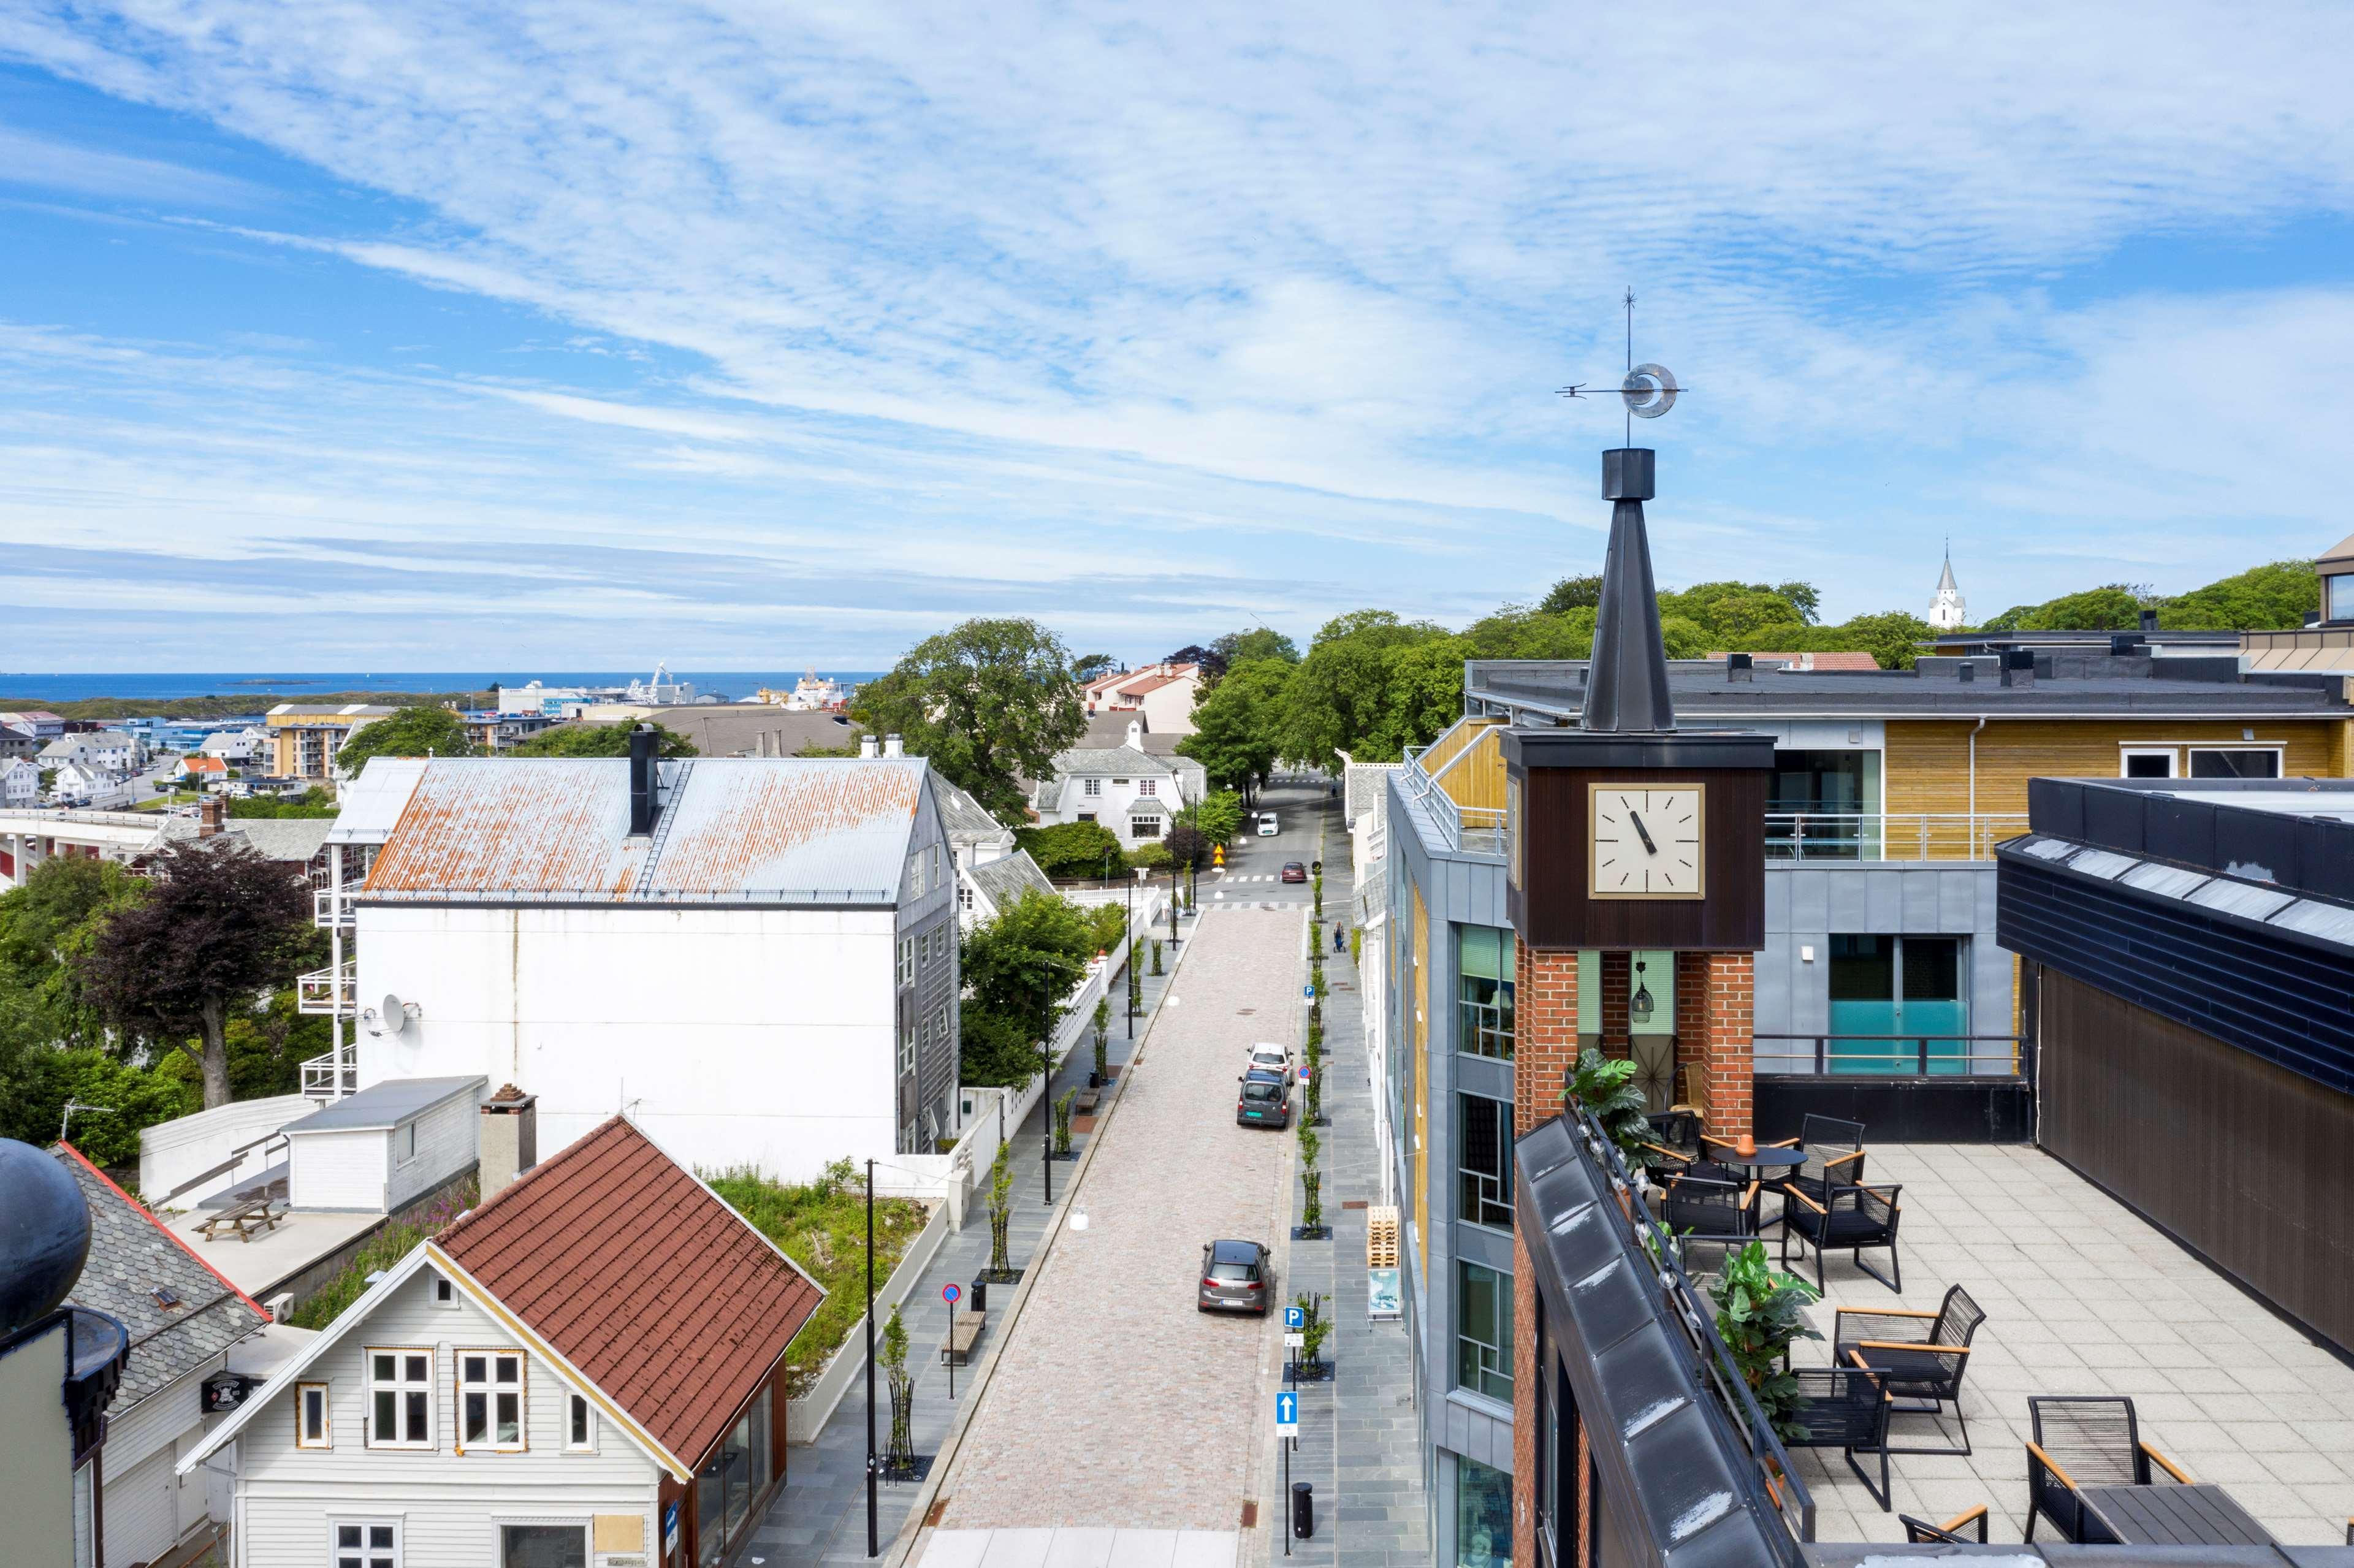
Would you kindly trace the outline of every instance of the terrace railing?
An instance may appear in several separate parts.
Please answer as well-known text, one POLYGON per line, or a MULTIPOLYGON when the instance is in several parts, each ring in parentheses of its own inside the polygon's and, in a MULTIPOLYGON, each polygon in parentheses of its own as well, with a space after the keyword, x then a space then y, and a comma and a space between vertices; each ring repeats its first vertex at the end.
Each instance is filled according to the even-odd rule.
POLYGON ((324 968, 298 976, 298 1013, 319 1015, 356 1015, 356 959, 349 959, 338 968, 324 968))
POLYGON ((1753 1035, 1753 1064, 1755 1074, 1814 1074, 1829 1075, 2017 1077, 2025 1074, 2022 1037, 2009 1034, 1759 1034, 1753 1035))
POLYGON ((1766 820, 1766 857, 1770 860, 1868 861, 1991 861, 1995 844, 2028 832, 2026 812, 1925 813, 1838 811, 1767 812, 1766 820))
POLYGON ((355 1052, 343 1055, 332 1051, 302 1062, 301 1093, 311 1098, 334 1100, 356 1093, 358 1089, 355 1052))
POLYGON ((1460 806, 1422 765, 1421 759, 1428 747, 1406 747, 1402 772, 1408 798, 1423 805, 1435 821, 1449 847, 1459 853, 1501 856, 1504 852, 1505 812, 1499 809, 1460 806))

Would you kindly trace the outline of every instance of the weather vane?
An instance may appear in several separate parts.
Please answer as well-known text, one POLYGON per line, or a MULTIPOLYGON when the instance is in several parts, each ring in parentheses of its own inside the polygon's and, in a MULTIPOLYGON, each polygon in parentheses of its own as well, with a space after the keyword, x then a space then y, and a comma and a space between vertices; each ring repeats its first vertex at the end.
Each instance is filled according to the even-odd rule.
MULTIPOLYGON (((1630 287, 1625 293, 1623 303, 1627 321, 1627 370, 1618 390, 1626 409, 1628 420, 1627 443, 1631 446, 1631 419, 1637 417, 1653 419, 1670 411, 1681 389, 1667 368, 1655 363, 1634 364, 1631 355, 1631 318, 1636 297, 1630 287)), ((1574 399, 1583 397, 1587 382, 1557 388, 1558 395, 1574 399)))

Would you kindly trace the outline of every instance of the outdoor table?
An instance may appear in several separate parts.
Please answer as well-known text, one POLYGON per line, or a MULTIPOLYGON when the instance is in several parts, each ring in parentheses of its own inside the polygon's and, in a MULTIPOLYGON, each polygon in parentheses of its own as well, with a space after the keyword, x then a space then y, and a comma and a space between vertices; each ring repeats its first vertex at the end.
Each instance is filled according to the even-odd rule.
POLYGON ((1778 1179, 1779 1175, 1804 1163, 1806 1157, 1802 1151, 1794 1148, 1758 1147, 1752 1155, 1738 1154, 1729 1144, 1709 1141, 1702 1144, 1700 1156, 1702 1160, 1726 1166, 1745 1168, 1760 1179, 1778 1179))
POLYGON ((2275 1545, 2275 1539, 2220 1487, 2207 1484, 2175 1485, 2088 1486, 2078 1489, 2079 1500, 2093 1520, 2107 1531, 2114 1543, 2142 1546, 2209 1545, 2275 1545))

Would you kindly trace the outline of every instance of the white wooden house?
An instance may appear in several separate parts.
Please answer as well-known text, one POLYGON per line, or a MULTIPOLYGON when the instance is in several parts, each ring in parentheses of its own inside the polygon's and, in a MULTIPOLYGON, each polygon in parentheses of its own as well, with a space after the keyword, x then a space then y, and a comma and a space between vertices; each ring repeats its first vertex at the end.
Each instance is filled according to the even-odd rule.
POLYGON ((178 1465, 183 1477, 219 1463, 234 1477, 234 1568, 321 1564, 330 1568, 692 1568, 743 1562, 766 1508, 785 1483, 786 1348, 823 1299, 822 1287, 627 1118, 612 1118, 411 1252, 178 1465))
POLYGON ((29 808, 38 803, 40 766, 29 758, 19 757, 0 762, 0 806, 15 809, 29 808))
POLYGON ((476 1158, 478 1107, 487 1094, 484 1077, 385 1079, 281 1128, 288 1145, 288 1202, 296 1210, 398 1213, 446 1183, 476 1158))
POLYGON ((1116 834, 1125 846, 1159 841, 1165 836, 1178 810, 1199 800, 1207 788, 1202 765, 1183 758, 1153 756, 1142 748, 1143 724, 1130 720, 1125 745, 1111 748, 1077 748, 1056 755, 1054 774, 1035 787, 1033 807, 1042 826, 1096 821, 1116 834))

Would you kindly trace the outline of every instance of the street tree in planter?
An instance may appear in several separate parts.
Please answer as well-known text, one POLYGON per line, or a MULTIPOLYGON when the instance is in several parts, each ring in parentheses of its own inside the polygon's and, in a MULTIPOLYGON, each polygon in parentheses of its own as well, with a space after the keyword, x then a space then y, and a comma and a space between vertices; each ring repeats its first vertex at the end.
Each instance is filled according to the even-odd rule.
POLYGON ((1155 938, 1151 940, 1152 976, 1159 977, 1163 976, 1163 949, 1161 940, 1155 938))
POLYGON ((1798 1400, 1798 1385, 1787 1368, 1788 1348, 1797 1340, 1823 1338, 1804 1317, 1805 1308, 1819 1298, 1816 1289, 1802 1279, 1771 1267, 1764 1243, 1754 1239, 1737 1252, 1730 1253, 1707 1289, 1716 1308, 1716 1328, 1762 1410, 1778 1436, 1788 1438, 1803 1436, 1803 1426, 1789 1417, 1798 1400))
POLYGON ((1108 997, 1098 1000, 1091 1017, 1093 1031, 1094 1084, 1099 1086, 1108 1081, 1108 1036, 1110 1012, 1108 997))
POLYGON ((1334 1325, 1323 1316, 1321 1296, 1303 1293, 1296 1298, 1296 1304, 1302 1311, 1302 1343, 1299 1359, 1300 1376, 1306 1381, 1316 1381, 1323 1372, 1321 1351, 1333 1330, 1334 1325))
POLYGON ((998 1283, 1009 1282, 1012 1277, 1008 1243, 1013 1175, 1010 1164, 1010 1141, 1000 1144, 991 1170, 989 1216, 991 1251, 989 1272, 998 1283))
POLYGON ((1303 1119, 1299 1127, 1299 1139, 1302 1165, 1302 1181, 1304 1195, 1302 1220, 1303 1239, 1321 1239, 1325 1233, 1321 1222, 1320 1171, 1316 1168, 1321 1143, 1307 1119, 1303 1119))
POLYGON ((1076 1088, 1066 1090, 1054 1105, 1054 1155, 1057 1158, 1067 1158, 1071 1153, 1071 1121, 1076 1088))
POLYGON ((907 1366, 908 1336, 901 1319, 900 1309, 894 1306, 883 1331, 883 1344, 880 1360, 887 1377, 891 1412, 888 1446, 884 1463, 885 1475, 902 1478, 914 1473, 916 1457, 912 1436, 913 1380, 907 1366))

